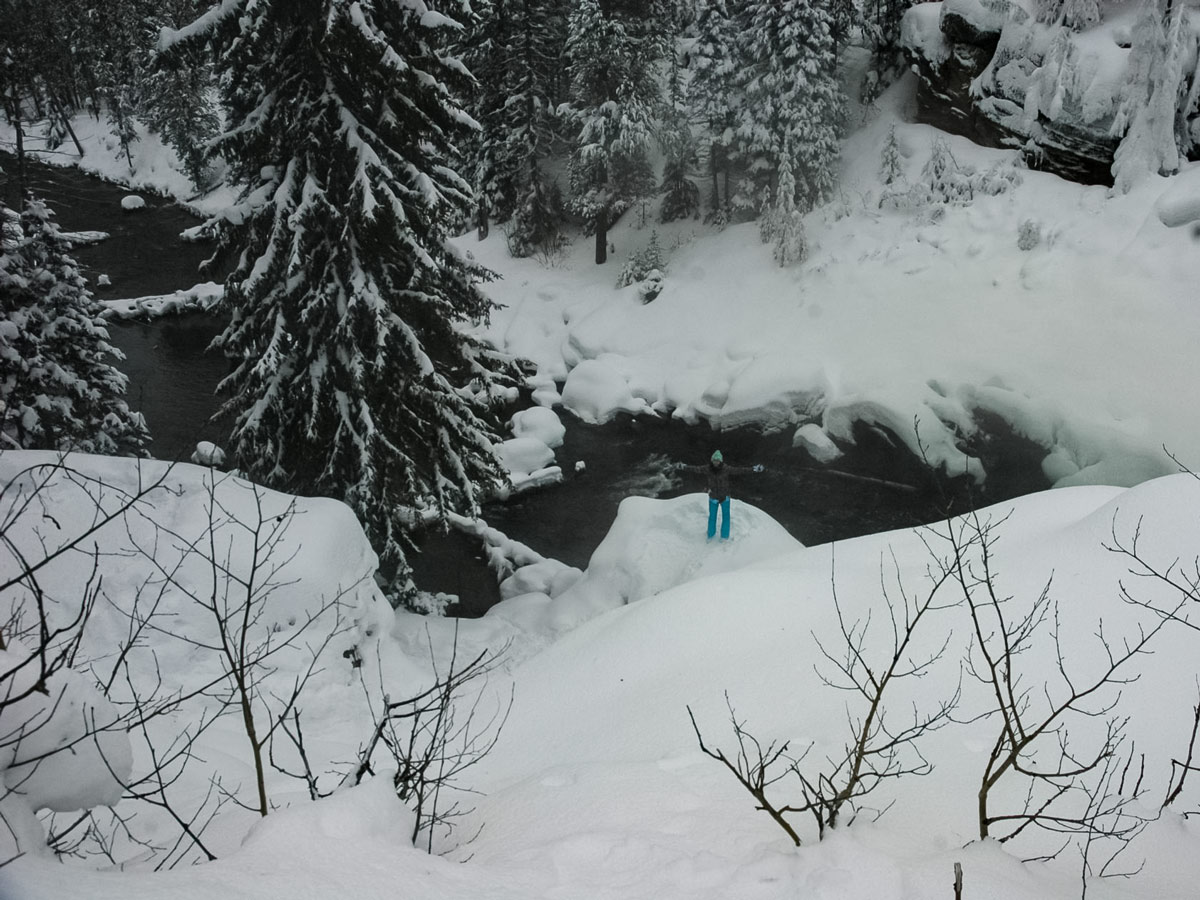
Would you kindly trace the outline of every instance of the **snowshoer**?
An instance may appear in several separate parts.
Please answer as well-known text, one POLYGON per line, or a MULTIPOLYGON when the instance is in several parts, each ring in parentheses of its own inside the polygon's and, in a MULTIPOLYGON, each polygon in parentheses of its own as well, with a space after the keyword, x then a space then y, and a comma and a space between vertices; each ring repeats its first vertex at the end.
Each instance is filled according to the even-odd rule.
POLYGON ((726 465, 719 449, 713 452, 708 466, 690 466, 680 463, 676 464, 676 470, 706 475, 709 500, 709 511, 707 527, 707 538, 711 540, 716 534, 718 508, 721 514, 721 540, 729 540, 731 528, 729 483, 731 475, 746 472, 762 472, 764 467, 760 464, 749 468, 726 465))

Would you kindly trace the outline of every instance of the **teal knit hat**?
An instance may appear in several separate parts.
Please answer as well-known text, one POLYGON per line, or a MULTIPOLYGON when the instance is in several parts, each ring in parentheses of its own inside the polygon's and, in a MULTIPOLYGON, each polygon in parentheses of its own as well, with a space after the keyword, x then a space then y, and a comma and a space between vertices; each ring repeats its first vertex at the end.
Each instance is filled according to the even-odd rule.
POLYGON ((713 463, 719 463, 723 462, 723 456, 720 450, 715 450, 710 458, 713 463))

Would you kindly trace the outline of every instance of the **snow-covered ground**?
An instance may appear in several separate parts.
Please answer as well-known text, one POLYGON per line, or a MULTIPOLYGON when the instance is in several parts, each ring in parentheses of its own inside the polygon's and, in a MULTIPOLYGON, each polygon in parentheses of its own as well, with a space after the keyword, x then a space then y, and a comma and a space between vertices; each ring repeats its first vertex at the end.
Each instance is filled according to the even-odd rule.
MULTIPOLYGON (((931 590, 929 564, 950 549, 933 531, 903 531, 804 549, 764 513, 736 504, 733 541, 709 545, 703 537, 704 497, 690 494, 670 501, 628 498, 584 575, 542 562, 525 578, 525 587, 478 620, 429 619, 392 611, 356 577, 374 560, 344 507, 330 501, 303 501, 275 554, 287 564, 250 641, 277 640, 334 593, 343 596, 343 629, 328 648, 300 703, 310 761, 327 791, 349 770, 372 725, 367 699, 414 695, 429 681, 430 647, 443 671, 456 632, 460 659, 506 647, 501 664, 479 690, 481 717, 514 701, 498 744, 463 780, 473 811, 431 856, 410 847, 411 815, 393 795, 388 770, 314 804, 300 783, 267 769, 268 818, 226 805, 202 836, 219 860, 157 873, 140 849, 118 840, 115 854, 128 868, 59 862, 38 849, 0 869, 0 897, 24 900, 242 897, 273 900, 335 896, 450 898, 820 898, 897 900, 949 895, 954 862, 963 864, 967 897, 1048 900, 1081 896, 1079 852, 1071 845, 1053 862, 1021 863, 1060 846, 1060 836, 1032 833, 1008 844, 977 840, 976 793, 998 722, 975 718, 989 708, 990 692, 961 673, 972 640, 970 617, 951 584, 915 632, 907 659, 941 655, 922 677, 898 683, 884 705, 893 728, 962 690, 954 721, 927 737, 920 749, 934 771, 890 782, 863 800, 857 820, 819 840, 811 819, 792 817, 804 845, 797 849, 720 764, 701 752, 687 714, 690 708, 709 746, 733 751, 726 695, 751 733, 764 742, 787 740, 811 776, 848 740, 847 719, 863 715, 862 699, 823 682, 836 674, 817 643, 837 658, 843 651, 834 594, 846 623, 866 628, 864 650, 872 665, 885 664, 893 642, 888 610, 931 590), (356 670, 342 653, 352 645, 364 661, 356 670)), ((1051 576, 1055 610, 1018 664, 1035 712, 1064 696, 1051 629, 1060 633, 1063 664, 1079 686, 1107 663, 1100 628, 1115 652, 1158 618, 1121 600, 1122 582, 1138 599, 1171 605, 1174 592, 1129 573, 1129 561, 1104 546, 1140 530, 1140 550, 1152 564, 1193 563, 1200 540, 1200 480, 1178 474, 1129 489, 1079 486, 1027 497, 981 513, 997 526, 992 563, 997 590, 1017 618, 1030 608, 1051 576)), ((1172 759, 1185 756, 1196 696, 1194 632, 1173 623, 1088 708, 1128 718, 1125 752, 1145 761, 1139 814, 1154 817, 1168 788, 1172 759)), ((1134 841, 1118 864, 1136 877, 1091 883, 1088 897, 1192 898, 1200 871, 1200 830, 1180 813, 1197 808, 1200 794, 1190 788, 1134 841)), ((160 599, 164 625, 128 656, 134 681, 182 691, 213 675, 215 658, 164 633, 208 637, 206 619, 180 589, 170 589, 160 599)), ((211 777, 253 804, 253 777, 240 717, 230 714, 207 731, 171 796, 181 810, 201 804, 211 777)), ((100 556, 109 602, 98 603, 80 658, 100 654, 124 634, 134 589, 151 573, 145 558, 100 556)), ((208 469, 180 464, 147 514, 185 539, 203 526, 208 469)), ((52 779, 58 795, 101 789, 108 775, 92 758, 75 758, 52 779)), ((90 511, 59 483, 53 535, 71 535, 86 525, 90 511)), ((74 560, 38 572, 50 597, 76 597, 82 569, 74 560)), ((123 803, 134 833, 169 842, 171 826, 145 804, 123 803)), ((308 662, 300 651, 277 658, 263 690, 282 696, 308 662)), ((257 521, 252 492, 227 478, 216 491, 223 510, 257 521)), ((72 464, 128 488, 137 482, 133 463, 81 458, 72 464)), ((200 697, 156 728, 160 744, 200 719, 212 701, 200 697)), ((102 552, 149 538, 147 519, 139 516, 130 532, 117 525, 97 535, 102 552)), ((1081 756, 1098 747, 1098 721, 1077 715, 1070 720, 1071 747, 1081 756)), ((178 579, 201 597, 212 596, 210 565, 193 558, 178 579)), ((996 812, 1020 807, 1026 782, 1012 775, 995 790, 996 812)), ((45 455, 9 453, 0 458, 3 481, 45 455)), ((8 534, 29 550, 32 526, 49 522, 30 515, 8 534)), ((778 804, 799 800, 797 782, 783 781, 769 794, 778 804)), ((263 493, 263 517, 271 523, 290 500, 263 493)), ((148 763, 136 731, 128 737, 135 775, 148 763)), ((20 798, 10 795, 4 811, 35 839, 33 822, 13 814, 20 798)), ((1053 739, 1037 757, 1045 765, 1058 758, 1053 739)), ((246 565, 247 547, 234 543, 235 559, 246 565)))

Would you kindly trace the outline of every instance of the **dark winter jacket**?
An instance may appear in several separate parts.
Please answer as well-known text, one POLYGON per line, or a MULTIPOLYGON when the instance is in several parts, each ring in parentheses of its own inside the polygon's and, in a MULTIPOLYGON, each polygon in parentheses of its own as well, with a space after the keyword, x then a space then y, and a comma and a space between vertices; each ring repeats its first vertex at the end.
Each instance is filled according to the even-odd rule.
POLYGON ((754 471, 750 468, 731 466, 724 463, 717 465, 710 462, 707 466, 690 466, 682 465, 678 467, 681 471, 705 475, 707 479, 707 487, 709 498, 719 501, 723 501, 730 496, 730 479, 732 475, 754 471))

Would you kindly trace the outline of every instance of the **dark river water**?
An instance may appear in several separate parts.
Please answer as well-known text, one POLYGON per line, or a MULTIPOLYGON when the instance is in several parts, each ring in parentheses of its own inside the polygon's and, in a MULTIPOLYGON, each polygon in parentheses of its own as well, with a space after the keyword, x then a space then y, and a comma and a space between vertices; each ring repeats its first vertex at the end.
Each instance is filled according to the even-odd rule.
MULTIPOLYGON (((855 444, 833 469, 814 464, 803 451, 791 448, 790 433, 764 434, 752 429, 714 434, 707 426, 624 416, 603 426, 587 425, 560 411, 568 430, 555 460, 565 473, 564 483, 487 505, 483 513, 487 523, 543 555, 582 568, 611 525, 621 499, 631 495, 670 497, 703 489, 702 479, 664 474, 671 461, 702 465, 717 446, 733 465, 764 464, 765 472, 735 481, 735 503, 750 502, 775 518, 802 542, 809 545, 934 521, 943 514, 949 497, 959 505, 989 503, 1048 487, 1040 469, 1041 449, 1016 437, 999 421, 990 421, 973 449, 989 472, 985 493, 961 480, 941 483, 885 430, 859 428, 855 444)), ((178 233, 198 222, 186 210, 144 193, 147 209, 125 213, 119 202, 129 191, 71 171, 31 166, 30 186, 50 203, 65 231, 109 231, 108 241, 74 250, 93 286, 106 273, 113 285, 95 289, 99 297, 119 299, 167 293, 224 276, 198 272, 211 247, 181 241, 178 233)), ((205 350, 222 325, 210 316, 191 314, 148 321, 110 324, 111 340, 125 353, 131 406, 144 412, 154 439, 152 451, 159 458, 187 460, 198 439, 223 444, 229 425, 211 421, 219 406, 213 389, 229 368, 226 360, 205 350)), ((479 616, 500 598, 477 541, 455 532, 418 536, 418 552, 410 555, 418 588, 459 596, 451 613, 479 616)))

